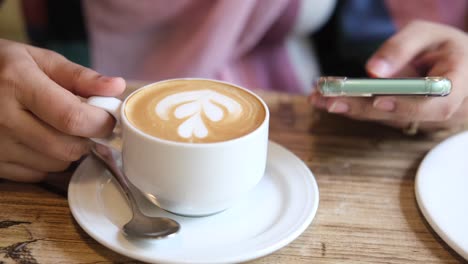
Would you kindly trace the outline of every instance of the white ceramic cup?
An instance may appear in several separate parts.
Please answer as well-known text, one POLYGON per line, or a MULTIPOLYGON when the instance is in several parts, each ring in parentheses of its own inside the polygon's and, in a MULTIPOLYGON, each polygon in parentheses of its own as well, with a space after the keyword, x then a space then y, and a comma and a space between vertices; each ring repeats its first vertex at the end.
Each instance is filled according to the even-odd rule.
MULTIPOLYGON (((232 205, 254 187, 261 179, 265 171, 267 155, 269 115, 268 107, 262 99, 246 89, 236 86, 238 88, 246 91, 256 97, 261 103, 265 111, 265 118, 259 127, 250 133, 235 139, 213 143, 188 143, 165 140, 144 133, 131 124, 127 118, 124 111, 126 103, 133 93, 137 93, 142 89, 155 85, 155 82, 136 90, 122 102, 116 98, 108 97, 90 97, 87 103, 104 109, 115 116, 120 124, 122 136, 114 134, 113 138, 117 137, 117 147, 122 154, 123 169, 130 182, 136 187, 151 201, 163 209, 178 214, 192 216, 201 216, 208 215, 223 211, 232 205)), ((98 142, 109 146, 116 141, 108 139, 99 139, 98 142)), ((208 80, 214 82, 220 81, 208 80)))

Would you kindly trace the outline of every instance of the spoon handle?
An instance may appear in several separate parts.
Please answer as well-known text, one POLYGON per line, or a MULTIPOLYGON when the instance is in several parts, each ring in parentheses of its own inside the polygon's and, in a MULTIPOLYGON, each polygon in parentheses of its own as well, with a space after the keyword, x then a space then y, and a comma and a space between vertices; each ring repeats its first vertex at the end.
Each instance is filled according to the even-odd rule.
POLYGON ((127 197, 134 212, 139 211, 140 213, 140 209, 136 205, 136 200, 133 195, 130 189, 130 184, 128 180, 121 170, 118 166, 112 150, 108 147, 104 145, 96 143, 92 148, 92 152, 106 167, 111 173, 117 181, 121 187, 121 188, 127 197))

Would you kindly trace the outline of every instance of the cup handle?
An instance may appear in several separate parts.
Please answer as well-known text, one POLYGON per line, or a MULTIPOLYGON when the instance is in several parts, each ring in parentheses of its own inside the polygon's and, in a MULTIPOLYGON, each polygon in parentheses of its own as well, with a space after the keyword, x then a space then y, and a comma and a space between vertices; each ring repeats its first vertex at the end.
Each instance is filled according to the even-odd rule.
POLYGON ((113 148, 121 153, 122 151, 122 139, 120 121, 121 120, 120 113, 120 109, 122 105, 122 101, 116 98, 112 97, 92 96, 87 99, 87 104, 100 108, 106 111, 113 116, 116 120, 116 124, 111 135, 106 138, 91 138, 91 140, 97 143, 113 148))

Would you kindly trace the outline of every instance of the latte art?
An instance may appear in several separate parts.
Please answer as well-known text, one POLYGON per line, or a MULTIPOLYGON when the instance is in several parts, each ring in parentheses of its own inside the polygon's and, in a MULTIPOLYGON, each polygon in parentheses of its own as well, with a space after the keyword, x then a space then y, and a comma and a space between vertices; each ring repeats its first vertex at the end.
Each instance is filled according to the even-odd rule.
POLYGON ((178 119, 185 119, 179 126, 177 131, 179 135, 184 138, 189 138, 194 136, 198 138, 204 138, 208 136, 209 132, 207 126, 202 118, 202 114, 207 117, 207 121, 218 122, 224 119, 231 118, 238 119, 241 115, 242 109, 241 105, 234 100, 215 91, 211 90, 201 90, 197 91, 183 92, 171 95, 165 98, 158 103, 155 110, 158 116, 165 120, 169 120, 170 116, 174 116, 178 119), (172 109, 173 113, 170 112, 172 109))
POLYGON ((263 105, 255 96, 235 86, 224 83, 206 80, 187 79, 162 82, 143 89, 132 96, 127 102, 125 113, 130 122, 139 129, 148 134, 164 139, 183 142, 201 143, 218 142, 236 138, 252 132, 263 122, 266 113, 263 105))

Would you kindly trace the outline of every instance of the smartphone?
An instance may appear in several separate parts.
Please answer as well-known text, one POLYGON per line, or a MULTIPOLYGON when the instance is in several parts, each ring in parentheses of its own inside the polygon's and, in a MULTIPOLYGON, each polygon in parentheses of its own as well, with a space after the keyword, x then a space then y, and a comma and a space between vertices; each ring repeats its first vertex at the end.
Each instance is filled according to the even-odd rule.
POLYGON ((447 96, 451 91, 451 82, 448 78, 442 77, 405 78, 353 78, 329 76, 323 76, 325 77, 320 77, 317 83, 317 88, 322 95, 327 97, 338 96, 367 97, 381 95, 403 95, 416 96, 420 95, 425 96, 447 96))

